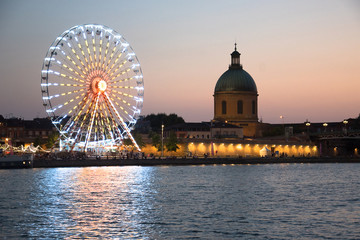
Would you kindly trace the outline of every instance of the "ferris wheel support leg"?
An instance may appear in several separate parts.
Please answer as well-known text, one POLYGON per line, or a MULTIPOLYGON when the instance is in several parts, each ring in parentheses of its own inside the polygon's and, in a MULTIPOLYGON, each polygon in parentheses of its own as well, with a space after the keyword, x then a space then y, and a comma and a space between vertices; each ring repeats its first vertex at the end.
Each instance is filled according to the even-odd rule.
MULTIPOLYGON (((113 119, 117 118, 112 111, 109 111, 109 115, 110 114, 112 118, 112 122, 114 126, 118 125, 117 124, 115 120, 113 119)), ((115 128, 113 128, 115 132, 116 132, 118 136, 121 140, 122 142, 122 135, 120 131, 117 127, 113 127, 115 128)), ((108 110, 112 109, 112 107, 109 102, 108 102, 106 98, 105 99, 105 103, 108 110)), ((116 142, 115 141, 113 134, 111 134, 111 135, 112 142, 116 142)), ((109 132, 111 131, 110 126, 109 128, 110 122, 108 126, 109 132)))
POLYGON ((111 101, 107 93, 105 93, 106 98, 107 100, 110 104, 118 119, 119 119, 122 126, 127 133, 128 136, 131 140, 134 145, 138 151, 141 151, 140 147, 138 145, 133 137, 130 132, 130 130, 127 126, 118 112, 111 101))
POLYGON ((94 109, 92 113, 91 119, 91 123, 88 129, 85 143, 84 151, 86 152, 87 147, 89 140, 90 139, 92 130, 95 117, 96 112, 98 105, 99 98, 100 96, 100 92, 99 92, 96 98, 96 101, 94 109))

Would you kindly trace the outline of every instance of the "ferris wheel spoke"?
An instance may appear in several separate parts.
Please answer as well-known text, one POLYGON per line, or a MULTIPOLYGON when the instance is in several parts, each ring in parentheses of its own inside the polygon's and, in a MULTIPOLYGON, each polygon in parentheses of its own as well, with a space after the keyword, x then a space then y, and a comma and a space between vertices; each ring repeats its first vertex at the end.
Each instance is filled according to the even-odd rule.
MULTIPOLYGON (((81 101, 77 103, 78 104, 74 106, 70 111, 66 112, 65 112, 54 119, 53 123, 56 124, 61 124, 61 122, 65 119, 70 116, 71 118, 71 113, 79 106, 76 106, 81 104, 81 101)), ((71 99, 67 102, 64 103, 64 105, 68 105, 66 104, 71 103, 83 96, 85 95, 85 93, 81 93, 83 94, 78 95, 71 99)))
MULTIPOLYGON (((73 69, 78 69, 75 71, 79 71, 81 72, 83 76, 82 77, 86 75, 88 73, 87 69, 84 64, 80 58, 78 54, 71 54, 72 56, 71 58, 68 54, 66 57, 66 59, 64 59, 64 62, 68 63, 66 64, 61 65, 66 68, 70 68, 70 64, 71 66, 72 64, 73 69), (75 55, 76 59, 74 57, 75 55), (76 60, 77 62, 74 61, 76 60), (64 66, 65 65, 67 66, 64 66)), ((78 76, 80 76, 80 73, 78 72, 76 73, 74 73, 78 76)), ((71 71, 70 69, 68 70, 71 71)))
POLYGON ((56 63, 62 68, 66 69, 67 72, 72 74, 76 74, 74 76, 85 78, 86 72, 85 70, 80 67, 81 66, 74 61, 78 59, 80 60, 80 58, 70 43, 71 42, 67 42, 66 46, 68 46, 67 54, 65 51, 61 51, 63 58, 59 59, 63 61, 61 61, 57 60, 56 63), (78 70, 82 72, 80 74, 78 71, 78 70), (72 65, 72 67, 69 66, 72 65))
POLYGON ((96 46, 96 37, 97 33, 96 33, 94 38, 92 38, 92 50, 91 48, 92 54, 89 54, 89 59, 90 57, 91 64, 94 70, 97 70, 97 61, 96 46))
POLYGON ((51 73, 49 74, 53 74, 57 76, 58 77, 69 79, 74 82, 86 82, 82 79, 84 79, 84 75, 82 75, 75 71, 71 68, 69 67, 65 64, 61 64, 61 67, 59 64, 59 71, 54 71, 51 73), (61 73, 58 72, 60 71, 61 73))
POLYGON ((120 97, 124 97, 131 100, 136 98, 135 97, 135 96, 132 95, 127 93, 115 90, 111 91, 116 94, 122 96, 120 97))
POLYGON ((83 74, 78 72, 75 68, 72 68, 65 64, 62 64, 62 68, 66 69, 67 72, 71 74, 75 74, 72 76, 76 76, 77 78, 84 79, 86 78, 84 74, 83 76, 83 74))
MULTIPOLYGON (((113 117, 111 112, 109 112, 109 116, 106 112, 107 119, 106 117, 106 124, 104 129, 107 129, 108 133, 107 133, 110 137, 112 141, 115 141, 114 137, 114 133, 115 135, 119 135, 119 133, 120 133, 118 128, 114 128, 114 122, 113 117), (108 119, 111 118, 111 121, 108 119)), ((103 107, 104 111, 106 108, 108 112, 108 110, 106 106, 104 109, 103 107)))
POLYGON ((135 78, 133 77, 129 77, 127 78, 121 78, 116 80, 114 77, 114 79, 109 81, 109 83, 114 84, 129 82, 135 78))
POLYGON ((116 78, 120 78, 119 77, 129 73, 129 71, 132 69, 128 68, 126 69, 125 69, 114 76, 109 76, 111 77, 110 80, 111 81, 115 80, 116 78))
MULTIPOLYGON (((105 134, 105 136, 109 134, 112 130, 111 128, 111 124, 109 120, 109 116, 106 110, 107 108, 107 106, 105 106, 105 102, 103 101, 101 105, 100 103, 99 110, 101 119, 100 122, 101 127, 102 125, 103 132, 108 132, 108 134, 105 134)), ((112 139, 112 136, 111 137, 112 139)))
MULTIPOLYGON (((130 111, 134 111, 134 109, 132 109, 131 104, 128 102, 119 97, 116 97, 113 93, 112 96, 114 96, 120 101, 123 103, 123 107, 122 105, 121 107, 119 103, 119 107, 126 115, 124 116, 128 116, 126 118, 126 120, 131 121, 135 120, 130 116, 129 110, 130 111)), ((110 97, 111 100, 114 101, 117 106, 118 104, 118 103, 114 98, 110 97)))
POLYGON ((122 134, 123 135, 120 129, 119 130, 119 125, 116 120, 117 118, 114 112, 113 111, 111 106, 109 102, 105 99, 106 106, 106 110, 108 113, 110 117, 109 125, 120 138, 122 138, 122 134))
POLYGON ((119 68, 119 66, 121 67, 127 62, 123 61, 118 61, 121 59, 122 55, 121 51, 118 56, 117 56, 115 60, 110 62, 110 59, 109 61, 106 69, 107 73, 107 74, 112 75, 113 75, 115 70, 119 68))
MULTIPOLYGON (((85 64, 82 60, 83 58, 85 62, 87 62, 87 58, 86 58, 84 50, 82 46, 76 36, 75 39, 76 43, 74 43, 74 44, 82 55, 82 57, 80 57, 76 50, 72 50, 72 55, 76 57, 77 60, 80 64, 77 63, 72 59, 68 56, 67 57, 76 67, 82 71, 85 75, 89 73, 89 70, 85 64)), ((87 40, 85 40, 86 42, 87 44, 87 40)))
MULTIPOLYGON (((62 62, 67 63, 67 65, 71 66, 72 64, 73 68, 77 69, 83 73, 85 76, 86 74, 86 67, 84 63, 82 61, 80 57, 77 53, 75 49, 76 48, 70 47, 68 53, 62 52, 63 58, 62 57, 62 62)), ((68 45, 70 46, 80 46, 80 51, 82 51, 81 46, 79 43, 77 44, 73 42, 72 41, 72 45, 69 42, 68 45)), ((59 61, 58 64, 61 65, 61 61, 59 61)))
POLYGON ((118 138, 123 139, 123 134, 121 130, 119 128, 119 124, 116 120, 117 118, 115 114, 112 110, 112 108, 108 101, 105 98, 106 107, 107 111, 111 117, 111 124, 109 121, 109 125, 112 128, 115 135, 115 137, 112 135, 113 140, 114 138, 116 139, 118 138))
MULTIPOLYGON (((100 141, 100 139, 105 140, 105 138, 101 136, 104 136, 103 126, 101 124, 100 111, 97 111, 96 113, 95 120, 94 125, 95 123, 94 130, 94 137, 95 135, 94 141, 100 141)), ((100 103, 99 105, 99 110, 100 108, 100 103)))
POLYGON ((66 55, 67 60, 71 62, 73 65, 75 67, 81 71, 85 76, 89 71, 86 65, 82 60, 82 59, 86 61, 84 62, 87 62, 87 58, 86 57, 83 49, 77 37, 77 35, 70 40, 72 44, 68 45, 70 48, 69 53, 70 54, 66 55), (82 53, 82 57, 81 58, 77 52, 81 52, 82 53), (74 42, 74 38, 75 40, 77 42, 74 42))
POLYGON ((76 133, 75 137, 74 138, 75 141, 74 141, 76 144, 77 139, 82 137, 83 130, 86 126, 86 122, 90 112, 93 106, 93 101, 90 101, 89 105, 85 114, 82 115, 82 119, 80 115, 79 121, 76 121, 76 117, 74 121, 78 123, 79 124, 75 125, 73 131, 69 133, 71 134, 76 133))
POLYGON ((112 49, 108 60, 107 59, 107 63, 105 65, 105 70, 108 74, 110 71, 110 65, 112 62, 114 58, 114 56, 117 56, 117 58, 120 58, 122 54, 121 51, 119 54, 118 46, 117 48, 118 44, 115 44, 112 49))
POLYGON ((109 48, 110 44, 110 36, 107 37, 106 47, 104 53, 104 55, 102 61, 101 68, 104 69, 107 58, 109 48))
MULTIPOLYGON (((85 56, 85 51, 81 45, 80 43, 79 45, 79 50, 81 53, 82 57, 81 57, 77 54, 75 54, 76 57, 79 61, 83 69, 85 69, 86 72, 89 73, 91 69, 89 68, 88 64, 88 60, 86 54, 85 56), (85 60, 85 64, 84 62, 85 60)), ((87 44, 88 44, 86 39, 85 42, 87 44)))
POLYGON ((85 83, 85 81, 76 77, 77 76, 73 76, 72 74, 69 75, 62 73, 58 75, 60 76, 59 77, 63 78, 68 79, 73 82, 78 82, 85 83))
POLYGON ((125 73, 126 72, 128 72, 127 67, 126 65, 127 61, 126 59, 121 62, 118 62, 117 64, 117 58, 114 63, 112 65, 109 70, 112 71, 109 74, 110 77, 112 77, 112 79, 116 78, 116 77, 121 75, 125 73), (119 70, 120 72, 121 70, 120 74, 117 74, 119 70))
POLYGON ((102 65, 102 58, 103 60, 102 50, 104 46, 103 45, 105 41, 103 41, 104 36, 103 38, 102 34, 102 32, 100 36, 99 46, 98 51, 99 49, 98 64, 98 68, 100 69, 102 65))
MULTIPOLYGON (((104 131, 105 133, 105 129, 109 132, 107 133, 110 137, 112 141, 114 141, 114 137, 112 133, 112 132, 117 131, 116 129, 112 130, 110 121, 109 120, 109 116, 106 110, 108 108, 105 105, 106 102, 103 102, 102 107, 100 104, 100 112, 102 119, 101 123, 102 123, 104 131), (104 124, 104 119, 106 119, 106 121, 104 124), (107 117, 104 117, 105 116, 107 117)), ((105 136, 106 138, 106 133, 105 136)))
POLYGON ((83 84, 67 84, 61 83, 63 84, 59 84, 59 86, 64 87, 83 87, 80 89, 84 90, 84 86, 85 87, 87 86, 83 84))
POLYGON ((78 121, 80 117, 82 112, 87 104, 88 104, 89 100, 87 95, 85 95, 85 97, 76 105, 68 112, 68 115, 70 115, 74 109, 76 111, 74 115, 72 115, 72 117, 64 127, 64 132, 69 133, 67 132, 71 133, 72 125, 75 129, 76 126, 73 123, 78 121), (80 108, 78 107, 81 106, 80 108), (73 121, 70 121, 71 120, 73 121))
POLYGON ((136 69, 140 67, 140 64, 135 63, 131 63, 135 60, 132 58, 134 55, 133 53, 129 53, 125 56, 128 57, 122 62, 114 69, 110 75, 111 76, 115 75, 111 80, 115 79, 115 78, 120 76, 132 70, 136 73, 139 71, 136 69), (122 72, 118 73, 116 72, 120 71, 122 72))
POLYGON ((63 96, 68 95, 75 93, 77 93, 85 90, 83 89, 78 89, 80 90, 75 90, 64 93, 58 93, 54 95, 48 96, 44 96, 43 99, 46 100, 50 100, 54 98, 58 98, 63 96))

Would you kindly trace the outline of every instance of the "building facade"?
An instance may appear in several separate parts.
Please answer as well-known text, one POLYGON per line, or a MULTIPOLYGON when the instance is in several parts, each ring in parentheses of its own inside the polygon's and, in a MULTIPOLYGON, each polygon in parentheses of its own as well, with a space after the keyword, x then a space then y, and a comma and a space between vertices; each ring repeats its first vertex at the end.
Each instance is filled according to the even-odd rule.
POLYGON ((224 122, 220 122, 212 121, 213 122, 190 123, 183 123, 170 126, 166 128, 164 134, 164 138, 169 137, 171 132, 174 132, 178 139, 237 139, 243 139, 243 130, 241 127, 230 124, 224 122))
POLYGON ((10 144, 16 147, 23 145, 24 146, 29 145, 36 142, 46 142, 49 137, 50 136, 57 133, 57 131, 50 120, 46 118, 37 118, 33 120, 25 120, 18 118, 11 118, 9 119, 4 119, 0 120, 0 144, 10 144))

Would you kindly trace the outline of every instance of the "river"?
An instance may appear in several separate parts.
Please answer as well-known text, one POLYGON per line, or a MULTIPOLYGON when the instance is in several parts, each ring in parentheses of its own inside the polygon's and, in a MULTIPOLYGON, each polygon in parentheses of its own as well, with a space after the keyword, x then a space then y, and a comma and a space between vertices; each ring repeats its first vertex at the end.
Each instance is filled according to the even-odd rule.
POLYGON ((266 165, 217 165, 195 166, 145 167, 100 167, 0 170, 0 239, 79 239, 90 238, 113 239, 360 239, 360 164, 270 164, 266 165))

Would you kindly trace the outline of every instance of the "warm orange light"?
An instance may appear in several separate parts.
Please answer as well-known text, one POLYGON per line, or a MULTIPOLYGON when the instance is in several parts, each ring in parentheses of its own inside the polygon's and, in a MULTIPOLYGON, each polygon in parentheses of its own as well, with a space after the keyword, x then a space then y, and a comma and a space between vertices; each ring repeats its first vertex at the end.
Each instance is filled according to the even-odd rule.
POLYGON ((99 91, 104 92, 106 90, 107 86, 107 85, 106 81, 102 80, 101 79, 98 83, 98 85, 99 91))

